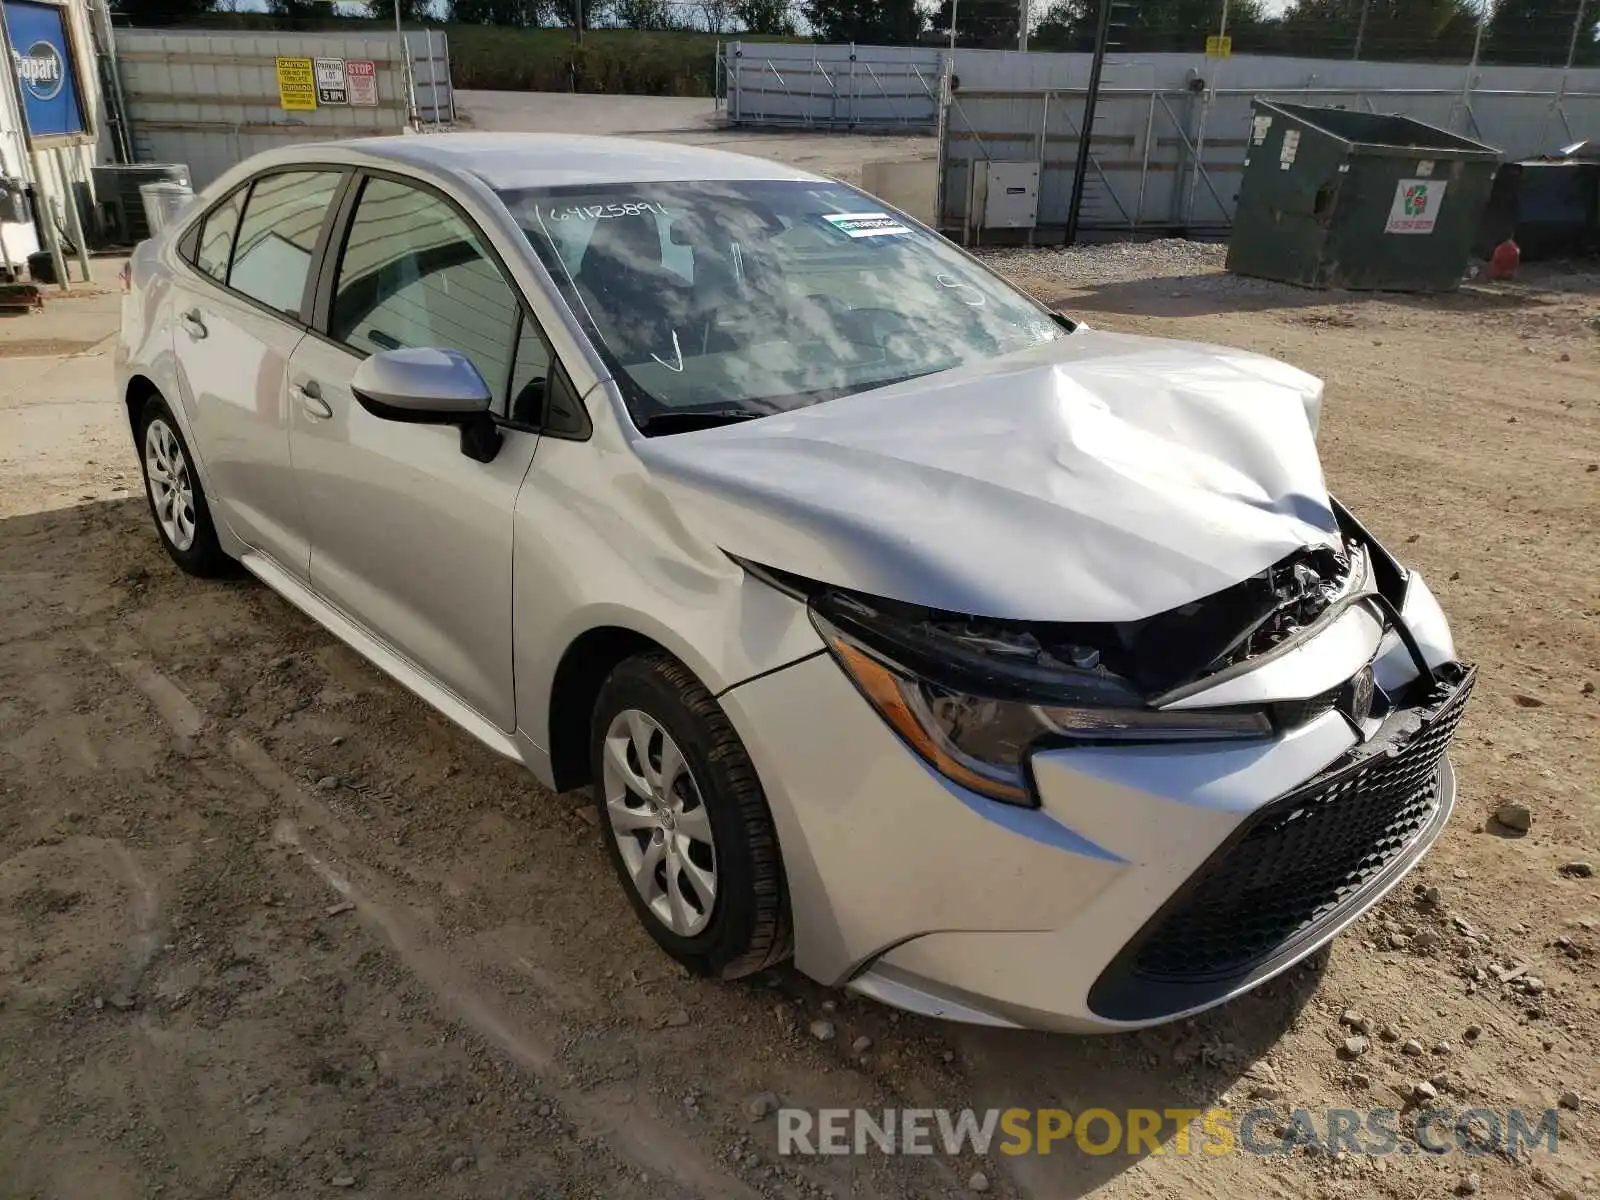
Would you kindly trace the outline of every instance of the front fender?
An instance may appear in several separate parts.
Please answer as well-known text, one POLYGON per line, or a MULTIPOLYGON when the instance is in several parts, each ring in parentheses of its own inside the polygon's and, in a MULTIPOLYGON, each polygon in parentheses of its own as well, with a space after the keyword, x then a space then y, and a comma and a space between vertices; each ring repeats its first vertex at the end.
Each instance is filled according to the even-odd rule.
POLYGON ((520 733, 542 752, 551 749, 551 696, 557 670, 569 647, 586 632, 606 628, 627 630, 655 642, 681 660, 713 694, 816 652, 823 646, 801 602, 749 576, 725 554, 680 522, 662 493, 650 484, 627 448, 610 449, 599 440, 575 442, 545 437, 519 495, 514 517, 513 610, 517 722, 520 733))

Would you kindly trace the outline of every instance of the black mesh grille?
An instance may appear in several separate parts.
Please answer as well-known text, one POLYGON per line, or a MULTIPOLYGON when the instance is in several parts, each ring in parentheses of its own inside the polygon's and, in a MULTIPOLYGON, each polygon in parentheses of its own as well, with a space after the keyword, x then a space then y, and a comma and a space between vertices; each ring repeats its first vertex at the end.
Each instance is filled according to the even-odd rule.
POLYGON ((1401 855, 1427 827, 1439 809, 1439 763, 1461 717, 1473 676, 1454 684, 1440 684, 1422 705, 1409 711, 1421 720, 1411 719, 1362 749, 1360 761, 1343 763, 1263 809, 1223 855, 1206 868, 1145 936, 1130 967, 1134 976, 1148 980, 1192 982, 1241 975, 1354 896, 1401 855))
POLYGON ((1333 709, 1343 688, 1342 686, 1308 699, 1276 702, 1272 707, 1276 726, 1280 729, 1295 729, 1321 717, 1333 709))

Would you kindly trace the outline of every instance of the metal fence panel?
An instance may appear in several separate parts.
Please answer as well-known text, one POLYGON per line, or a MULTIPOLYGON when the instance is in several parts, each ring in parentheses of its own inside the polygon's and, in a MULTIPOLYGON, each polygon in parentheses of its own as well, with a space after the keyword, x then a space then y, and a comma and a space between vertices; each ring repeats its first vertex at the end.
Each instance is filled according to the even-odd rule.
MULTIPOLYGON (((401 133, 408 126, 407 73, 394 33, 349 34, 204 33, 119 29, 115 33, 123 91, 128 107, 137 161, 186 163, 197 190, 251 154, 288 143, 401 133), (280 102, 276 64, 278 57, 371 60, 375 65, 376 105, 325 105, 309 111, 285 111, 280 102)), ((420 31, 406 35, 418 88, 418 122, 425 127, 448 124, 454 115, 444 35, 420 31)))
POLYGON ((426 29, 405 32, 405 38, 410 54, 416 119, 421 126, 428 128, 454 125, 455 113, 447 36, 441 31, 426 29))
MULTIPOLYGON (((1401 113, 1495 145, 1509 158, 1530 157, 1586 137, 1600 137, 1600 70, 1461 66, 1243 57, 1218 61, 1195 55, 1157 54, 1107 62, 1095 121, 1081 223, 1084 229, 1223 230, 1230 225, 1251 129, 1250 100, 1255 97, 1401 113)), ((945 230, 972 234, 967 200, 975 162, 1034 161, 1041 167, 1038 224, 1043 230, 1065 226, 1091 56, 959 50, 951 64, 957 85, 941 122, 940 221, 945 230)))
POLYGON ((775 125, 840 130, 874 129, 935 130, 939 117, 938 92, 944 62, 940 50, 923 47, 878 47, 734 42, 723 45, 719 73, 725 81, 727 121, 740 125, 775 125))

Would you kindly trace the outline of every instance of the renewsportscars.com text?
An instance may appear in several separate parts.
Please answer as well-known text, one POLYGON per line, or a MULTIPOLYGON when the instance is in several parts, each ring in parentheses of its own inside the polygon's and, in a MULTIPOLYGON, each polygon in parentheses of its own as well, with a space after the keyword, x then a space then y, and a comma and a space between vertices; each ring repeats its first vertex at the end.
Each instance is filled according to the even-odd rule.
POLYGON ((1220 1156, 1240 1152, 1263 1156, 1286 1155, 1311 1145, 1330 1155, 1342 1151, 1365 1155, 1465 1153, 1471 1155, 1540 1150, 1555 1154, 1560 1134, 1557 1111, 1429 1108, 1398 1110, 1392 1108, 1295 1110, 1286 1117, 1270 1107, 1238 1111, 1226 1108, 1088 1109, 1075 1113, 1062 1109, 778 1109, 777 1148, 779 1155, 962 1154, 1046 1155, 1056 1153, 1220 1156))

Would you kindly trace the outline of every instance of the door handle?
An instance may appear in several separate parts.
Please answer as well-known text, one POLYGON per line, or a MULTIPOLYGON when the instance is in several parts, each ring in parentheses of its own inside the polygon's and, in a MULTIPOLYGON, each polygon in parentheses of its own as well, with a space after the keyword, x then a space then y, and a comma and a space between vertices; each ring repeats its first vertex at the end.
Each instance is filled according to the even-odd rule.
POLYGON ((291 390, 305 412, 313 418, 325 419, 333 417, 333 409, 322 396, 320 386, 315 380, 308 380, 304 382, 292 385, 291 390))
POLYGON ((180 315, 179 320, 181 325, 193 340, 202 340, 209 335, 198 308, 180 315))

